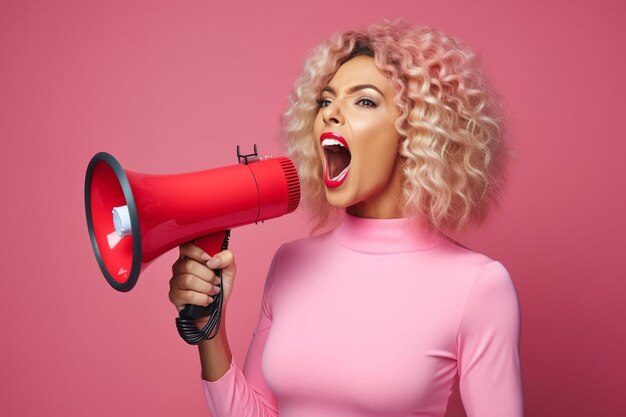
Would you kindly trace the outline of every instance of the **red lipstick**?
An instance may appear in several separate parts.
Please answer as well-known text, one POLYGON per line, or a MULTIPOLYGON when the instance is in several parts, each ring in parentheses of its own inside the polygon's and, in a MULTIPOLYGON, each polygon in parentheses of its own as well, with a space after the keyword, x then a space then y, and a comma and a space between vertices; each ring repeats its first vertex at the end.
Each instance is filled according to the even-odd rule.
POLYGON ((325 160, 324 175, 325 185, 329 188, 338 188, 346 179, 350 169, 350 154, 347 142, 342 136, 334 132, 324 132, 320 137, 320 141, 325 154, 325 160), (331 168, 333 168, 334 175, 331 179, 331 168), (337 166, 342 170, 339 173, 337 166))

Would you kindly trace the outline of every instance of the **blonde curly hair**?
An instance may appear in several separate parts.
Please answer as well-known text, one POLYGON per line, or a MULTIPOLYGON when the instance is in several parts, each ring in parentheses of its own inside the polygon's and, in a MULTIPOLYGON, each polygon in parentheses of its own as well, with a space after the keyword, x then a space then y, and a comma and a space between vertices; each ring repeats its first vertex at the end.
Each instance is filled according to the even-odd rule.
POLYGON ((316 152, 312 126, 319 110, 317 101, 322 91, 342 63, 358 55, 373 55, 377 67, 388 77, 395 89, 395 103, 402 112, 395 125, 402 139, 399 149, 404 185, 400 210, 406 216, 420 216, 432 231, 461 232, 471 224, 483 222, 491 205, 497 204, 503 186, 508 149, 502 139, 502 114, 478 64, 478 57, 459 40, 427 27, 413 27, 402 21, 389 22, 385 21, 360 31, 348 31, 334 36, 320 45, 305 62, 304 69, 296 82, 283 118, 281 138, 300 175, 304 206, 319 217, 318 227, 325 225, 339 211, 326 202, 322 162, 316 152))

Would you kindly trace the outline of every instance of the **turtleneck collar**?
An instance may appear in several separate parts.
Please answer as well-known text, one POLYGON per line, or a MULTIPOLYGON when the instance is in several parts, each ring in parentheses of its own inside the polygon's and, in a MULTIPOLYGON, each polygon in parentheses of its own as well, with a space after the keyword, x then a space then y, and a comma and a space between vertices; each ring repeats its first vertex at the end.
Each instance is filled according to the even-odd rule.
POLYGON ((343 246, 349 249, 365 253, 375 254, 396 253, 427 250, 435 247, 442 239, 442 235, 435 233, 429 233, 424 227, 420 227, 417 218, 375 219, 357 217, 346 213, 340 224, 332 232, 333 237, 343 246))

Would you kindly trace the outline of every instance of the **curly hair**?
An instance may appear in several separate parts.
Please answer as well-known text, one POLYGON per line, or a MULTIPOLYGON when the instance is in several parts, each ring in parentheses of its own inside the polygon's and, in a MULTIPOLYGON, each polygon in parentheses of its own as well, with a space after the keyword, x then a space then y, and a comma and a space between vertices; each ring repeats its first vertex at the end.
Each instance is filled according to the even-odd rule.
POLYGON ((304 70, 296 81, 282 120, 282 139, 288 154, 298 167, 303 193, 303 205, 318 216, 318 227, 325 225, 338 211, 326 201, 323 177, 323 167, 316 150, 313 135, 313 124, 319 109, 317 99, 340 65, 357 55, 370 55, 379 69, 391 82, 395 90, 395 103, 402 112, 395 125, 402 139, 399 148, 403 178, 403 198, 400 209, 405 216, 420 216, 432 231, 461 232, 471 224, 481 224, 491 206, 498 203, 505 177, 505 167, 509 152, 502 138, 502 112, 479 66, 478 57, 459 40, 427 27, 413 27, 401 21, 391 22, 384 21, 360 31, 348 31, 334 36, 320 45, 305 62, 304 70))

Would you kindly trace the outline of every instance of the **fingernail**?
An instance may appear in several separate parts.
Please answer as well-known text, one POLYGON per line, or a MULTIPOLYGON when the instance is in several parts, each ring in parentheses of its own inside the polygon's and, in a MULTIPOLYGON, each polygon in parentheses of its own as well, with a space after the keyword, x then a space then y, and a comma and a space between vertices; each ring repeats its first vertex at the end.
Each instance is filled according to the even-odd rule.
POLYGON ((219 287, 215 287, 215 290, 216 294, 220 292, 221 290, 221 288, 219 287))
POLYGON ((214 269, 219 267, 221 263, 221 260, 218 258, 212 258, 207 264, 208 267, 214 269))
POLYGON ((221 279, 218 277, 217 278, 216 276, 215 285, 219 285, 221 283, 221 279))
POLYGON ((207 260, 208 262, 211 258, 207 253, 203 253, 201 257, 201 260, 206 262, 207 260))

